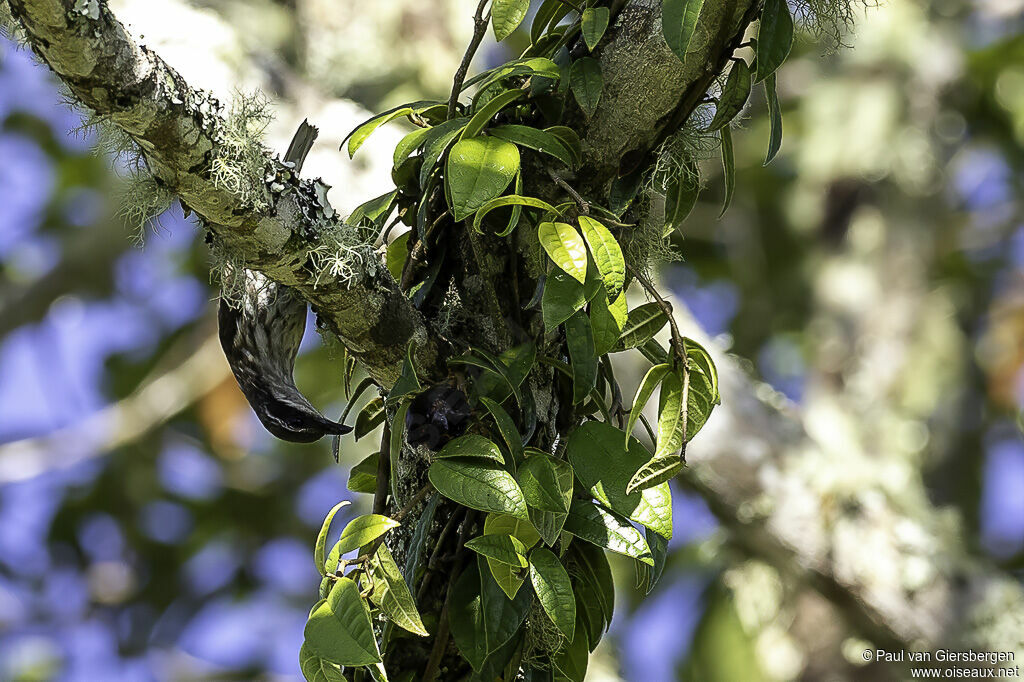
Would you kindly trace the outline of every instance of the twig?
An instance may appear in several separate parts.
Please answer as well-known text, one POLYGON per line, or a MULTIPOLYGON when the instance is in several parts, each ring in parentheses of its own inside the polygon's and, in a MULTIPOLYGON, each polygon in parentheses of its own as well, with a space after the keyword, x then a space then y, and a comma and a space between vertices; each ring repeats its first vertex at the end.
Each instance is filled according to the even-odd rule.
POLYGON ((546 168, 548 174, 556 184, 566 191, 577 204, 579 208, 579 212, 583 215, 588 215, 590 210, 590 204, 566 181, 549 168, 546 168))
POLYGON ((445 598, 439 618, 438 629, 435 639, 421 682, 433 682, 439 673, 441 661, 448 643, 449 633, 449 623, 448 612, 457 572, 452 570, 448 583, 445 598))
POLYGON ((490 12, 484 17, 484 10, 489 0, 480 0, 474 16, 474 32, 467 50, 455 75, 452 89, 448 104, 447 118, 452 120, 455 116, 458 98, 473 58, 485 34, 490 12))
POLYGON ((452 515, 439 534, 435 542, 435 546, 427 563, 426 570, 418 588, 416 598, 417 603, 421 602, 436 570, 441 550, 448 535, 457 524, 464 514, 464 507, 459 507, 452 515))
POLYGON ((686 354, 681 334, 673 316, 671 306, 667 303, 649 280, 632 266, 627 264, 627 270, 639 281, 641 285, 657 302, 667 317, 670 325, 672 337, 672 345, 678 356, 686 367, 686 354))

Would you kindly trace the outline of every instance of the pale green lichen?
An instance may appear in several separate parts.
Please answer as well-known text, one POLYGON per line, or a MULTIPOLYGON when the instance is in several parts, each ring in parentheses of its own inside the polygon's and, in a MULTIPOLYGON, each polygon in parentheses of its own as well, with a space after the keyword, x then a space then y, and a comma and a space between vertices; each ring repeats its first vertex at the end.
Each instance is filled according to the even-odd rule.
POLYGON ((119 208, 117 215, 133 233, 135 243, 140 246, 144 241, 147 224, 154 220, 170 207, 174 197, 168 188, 147 172, 142 171, 128 175, 123 180, 123 184, 117 192, 119 208))
POLYGON ((268 206, 267 191, 264 183, 268 161, 267 151, 263 143, 265 131, 272 119, 267 99, 260 92, 249 94, 238 93, 233 101, 221 131, 220 144, 211 165, 211 179, 215 185, 239 197, 241 201, 259 210, 268 206))
POLYGON ((334 281, 349 288, 365 276, 374 276, 378 267, 383 267, 372 245, 375 235, 373 231, 344 224, 324 226, 319 228, 315 246, 308 253, 308 269, 313 278, 314 287, 334 281))

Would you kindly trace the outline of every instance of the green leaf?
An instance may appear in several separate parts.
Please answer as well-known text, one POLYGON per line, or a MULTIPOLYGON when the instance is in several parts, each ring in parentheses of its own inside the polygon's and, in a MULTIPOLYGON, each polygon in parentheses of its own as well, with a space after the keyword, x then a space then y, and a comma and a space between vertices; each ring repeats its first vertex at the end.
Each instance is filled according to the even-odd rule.
POLYGON ((570 68, 569 82, 573 94, 581 109, 588 118, 592 116, 598 107, 601 98, 603 87, 603 80, 600 62, 596 59, 589 57, 584 57, 575 61, 570 68))
POLYGON ((370 599, 378 605, 388 619, 400 627, 416 635, 425 636, 430 635, 424 627, 413 597, 388 548, 382 544, 378 548, 371 560, 374 587, 370 599))
POLYGON ((480 573, 476 562, 471 561, 453 585, 449 605, 448 617, 451 635, 459 651, 475 670, 480 670, 487 655, 487 644, 484 629, 484 617, 481 604, 481 588, 480 573))
POLYGON ((580 539, 623 555, 631 557, 649 565, 653 565, 653 559, 648 546, 642 535, 630 524, 628 520, 601 506, 588 501, 575 499, 572 504, 565 526, 565 531, 580 539))
POLYGON ((551 551, 545 548, 537 548, 530 554, 530 578, 539 602, 550 619, 563 634, 571 641, 575 635, 576 605, 569 576, 559 560, 551 551))
POLYGON ((380 453, 373 453, 365 458, 350 470, 347 486, 350 491, 355 492, 373 494, 376 490, 376 479, 380 453))
POLYGON ((719 219, 726 212, 731 204, 734 195, 736 183, 735 172, 735 162, 731 130, 728 125, 720 130, 725 187, 725 197, 719 219))
POLYGON ((685 57, 705 0, 664 0, 662 16, 662 22, 663 34, 668 45, 673 52, 681 61, 685 62, 685 57))
MULTIPOLYGON (((484 535, 508 534, 518 539, 528 549, 537 544, 541 538, 537 531, 531 523, 506 514, 492 514, 487 515, 484 524, 484 535)), ((514 599, 524 580, 514 568, 508 565, 488 558, 487 562, 491 573, 497 583, 509 599, 514 599)))
POLYGON ((592 7, 584 10, 582 16, 582 22, 581 31, 588 49, 592 51, 598 44, 603 36, 608 26, 610 14, 608 8, 602 7, 592 7))
POLYGON ((480 376, 477 380, 476 387, 478 394, 487 396, 499 404, 513 394, 509 384, 519 388, 532 369, 535 361, 536 347, 531 341, 503 351, 497 359, 505 369, 500 372, 496 370, 480 376))
POLYGON ((698 371, 703 373, 709 384, 713 404, 720 404, 719 383, 717 369, 708 351, 699 343, 687 337, 682 337, 687 357, 691 364, 691 371, 695 366, 698 371))
POLYGON ((388 517, 375 514, 369 514, 358 517, 350 522, 343 531, 337 545, 339 556, 355 550, 366 545, 375 540, 389 530, 397 527, 401 524, 388 517))
POLYGON ((316 540, 315 547, 314 558, 315 564, 322 575, 326 575, 325 568, 325 557, 326 545, 331 523, 336 514, 341 508, 351 503, 348 501, 342 501, 337 504, 329 511, 324 520, 316 540))
POLYGON ((509 449, 514 463, 518 466, 524 459, 522 437, 512 419, 501 405, 486 396, 481 396, 480 401, 492 416, 502 437, 509 449))
POLYGON ((668 321, 666 314, 658 302, 651 302, 642 305, 630 311, 618 341, 614 349, 615 352, 627 350, 643 345, 663 328, 668 321))
POLYGON ((427 127, 425 128, 418 128, 404 136, 402 140, 396 145, 393 155, 393 167, 397 168, 417 149, 422 145, 427 137, 434 128, 427 127))
POLYGON ((502 193, 512 181, 519 169, 520 157, 518 149, 515 145, 493 137, 475 137, 461 140, 452 147, 448 158, 445 181, 451 196, 450 201, 455 221, 459 221, 469 217, 486 203, 502 193))
POLYGON ((348 143, 347 148, 350 158, 354 157, 355 153, 376 129, 394 119, 412 114, 414 110, 410 107, 404 107, 378 116, 369 120, 353 131, 347 139, 348 143))
POLYGON ((572 155, 573 159, 572 167, 578 166, 582 158, 582 144, 578 135, 573 129, 566 126, 553 126, 545 129, 545 132, 559 138, 572 155))
POLYGON ((552 156, 571 168, 575 165, 574 154, 559 137, 549 132, 528 126, 507 124, 494 127, 488 130, 489 134, 512 143, 552 156))
POLYGON ((402 448, 405 441, 406 418, 411 401, 404 399, 396 411, 390 435, 389 453, 390 471, 390 491, 393 499, 397 499, 397 477, 398 465, 402 448))
POLYGON ((764 84, 769 113, 770 131, 769 144, 764 165, 768 165, 774 158, 781 147, 782 141, 782 116, 776 86, 776 74, 772 73, 764 80, 764 84))
POLYGON ((542 57, 529 58, 514 60, 503 65, 483 72, 467 80, 463 86, 463 90, 473 85, 479 84, 478 94, 486 90, 492 85, 502 80, 518 76, 534 75, 557 80, 561 77, 560 69, 552 60, 542 57))
POLYGON ((583 239, 574 227, 566 223, 556 222, 543 222, 538 227, 538 239, 544 249, 555 264, 582 284, 586 281, 588 259, 586 246, 583 239))
POLYGON ((577 617, 574 638, 561 649, 552 659, 553 669, 553 675, 552 682, 584 682, 586 676, 590 654, 590 649, 588 645, 588 633, 582 622, 582 612, 577 617))
POLYGON ((560 0, 545 0, 536 13, 533 20, 530 33, 531 43, 537 43, 561 6, 560 0))
MULTIPOLYGON (((549 273, 546 278, 542 299, 542 310, 545 327, 550 330, 561 324, 586 305, 588 299, 586 286, 560 268, 554 267, 549 273)), ((596 287, 594 293, 596 294, 600 287, 596 287)))
POLYGON ((311 653, 326 661, 340 665, 351 666, 367 665, 380 662, 381 658, 373 633, 368 612, 355 583, 350 578, 340 577, 335 583, 326 599, 322 600, 313 608, 304 630, 305 642, 311 653))
MULTIPOLYGON (((477 212, 474 218, 473 226, 475 230, 480 231, 480 225, 485 215, 495 209, 511 205, 517 205, 540 209, 548 213, 559 214, 558 210, 554 207, 540 199, 515 194, 511 195, 503 196, 493 199, 482 206, 477 212)), ((497 236, 506 236, 506 233, 502 233, 497 236)))
POLYGON ((347 219, 348 224, 358 225, 365 220, 372 224, 377 224, 381 217, 390 213, 398 194, 396 189, 379 196, 365 202, 359 206, 351 213, 347 219))
POLYGON ((408 347, 403 363, 401 374, 389 392, 385 401, 386 405, 393 405, 399 400, 421 389, 412 355, 415 346, 415 342, 411 342, 408 347))
POLYGON ((527 547, 517 538, 508 534, 485 534, 466 542, 465 546, 484 557, 506 565, 521 569, 528 565, 525 554, 527 547))
POLYGON ((422 162, 419 173, 419 183, 421 188, 427 188, 428 181, 438 161, 469 121, 467 116, 446 121, 430 129, 431 131, 425 139, 423 145, 422 162))
POLYGON ((416 523, 409 545, 402 573, 407 582, 411 583, 415 580, 422 556, 433 522, 436 512, 442 497, 437 492, 430 494, 428 503, 416 523))
POLYGON ((671 494, 667 483, 631 493, 626 492, 627 485, 637 471, 651 459, 651 455, 638 440, 630 437, 628 449, 622 445, 622 431, 605 422, 589 421, 574 429, 567 441, 566 454, 578 480, 602 503, 614 511, 655 531, 667 538, 672 537, 672 517, 671 494))
POLYGON ((665 457, 680 450, 684 445, 683 405, 687 397, 684 393, 684 379, 682 371, 676 371, 668 374, 662 383, 659 401, 658 434, 655 458, 665 457))
POLYGON ((646 374, 638 387, 628 419, 626 431, 626 446, 628 447, 629 438, 641 414, 644 407, 654 391, 671 369, 670 364, 664 363, 652 367, 646 374))
POLYGON ((680 454, 671 454, 660 457, 655 457, 637 471, 630 480, 626 489, 627 494, 631 494, 636 491, 652 487, 668 481, 677 475, 685 467, 685 462, 680 454))
POLYGON ((300 650, 300 667, 306 682, 347 682, 341 667, 336 664, 326 661, 317 655, 305 641, 300 650))
POLYGON ((793 20, 786 0, 765 0, 760 19, 755 54, 756 82, 760 82, 776 71, 784 62, 788 56, 793 45, 794 29, 793 20))
POLYGON ((601 610, 603 623, 602 629, 607 630, 611 623, 614 614, 615 596, 615 587, 610 565, 606 554, 602 549, 589 543, 574 543, 571 550, 574 554, 579 571, 579 578, 589 584, 601 610))
POLYGON ((461 133, 460 140, 464 140, 479 135, 494 116, 504 108, 527 93, 520 89, 511 89, 500 94, 486 102, 472 117, 461 133))
POLYGON ((397 283, 401 280, 402 272, 409 253, 408 246, 408 241, 411 231, 407 231, 396 238, 388 245, 386 253, 386 264, 389 271, 397 283))
POLYGON ((601 356, 611 352, 617 342, 627 320, 628 314, 625 292, 621 293, 610 306, 606 293, 602 290, 592 301, 590 310, 592 330, 594 334, 596 355, 601 356))
POLYGON ((483 436, 475 434, 468 434, 449 441, 435 457, 439 458, 462 457, 479 457, 489 459, 504 464, 504 458, 499 448, 494 442, 483 436))
POLYGON ((734 62, 719 99, 715 114, 707 131, 713 131, 725 126, 739 114, 749 97, 751 89, 751 70, 744 60, 739 60, 734 62))
POLYGON ((665 218, 666 226, 665 237, 673 229, 680 228, 682 224, 694 207, 698 197, 700 189, 696 166, 688 163, 684 169, 676 179, 670 183, 667 190, 665 218))
POLYGON ((573 373, 573 404, 578 404, 584 401, 596 385, 598 365, 598 357, 596 353, 594 337, 589 317, 580 309, 565 322, 567 344, 573 373))
POLYGON ((654 565, 651 569, 649 578, 646 585, 646 594, 650 593, 659 581, 663 573, 667 563, 668 553, 668 541, 659 535, 648 530, 645 535, 651 549, 654 560, 654 565))
POLYGON ((477 555, 477 565, 480 576, 480 588, 482 612, 484 616, 484 629, 487 655, 489 655, 504 645, 515 636, 529 611, 533 601, 532 590, 521 590, 514 599, 509 599, 504 592, 485 568, 485 558, 477 555))
POLYGON ((717 373, 712 364, 710 370, 702 368, 698 350, 690 351, 688 348, 687 355, 691 362, 687 409, 687 441, 691 440, 699 431, 707 421, 715 405, 720 402, 717 390, 717 373))
POLYGON ((606 226, 597 220, 581 215, 578 220, 585 240, 590 249, 595 264, 602 278, 609 301, 615 300, 621 292, 625 281, 625 264, 621 247, 606 226))
POLYGON ((491 14, 492 25, 496 41, 500 42, 512 34, 524 19, 529 9, 530 0, 493 0, 491 14))
POLYGON ((512 475, 493 462, 486 460, 474 460, 470 461, 440 459, 433 462, 428 471, 429 480, 441 494, 458 503, 476 510, 507 513, 525 520, 528 516, 526 504, 521 490, 512 475))
POLYGON ((544 453, 536 453, 528 457, 517 472, 517 479, 529 507, 543 511, 564 514, 568 512, 571 501, 573 488, 573 471, 569 464, 544 453))
MULTIPOLYGON (((478 357, 471 352, 467 352, 456 358, 449 359, 448 364, 463 364, 477 367, 489 373, 481 376, 481 378, 492 375, 500 378, 504 382, 505 386, 515 397, 517 402, 521 402, 522 397, 518 387, 522 380, 513 376, 508 365, 480 348, 475 348, 475 352, 484 357, 478 357)), ((483 386, 478 379, 477 387, 481 394, 483 386)), ((502 396, 502 400, 509 395, 506 391, 502 396)))
POLYGON ((385 414, 384 409, 384 402, 382 398, 378 397, 370 401, 365 405, 357 416, 354 431, 354 437, 357 440, 371 432, 384 421, 385 414))

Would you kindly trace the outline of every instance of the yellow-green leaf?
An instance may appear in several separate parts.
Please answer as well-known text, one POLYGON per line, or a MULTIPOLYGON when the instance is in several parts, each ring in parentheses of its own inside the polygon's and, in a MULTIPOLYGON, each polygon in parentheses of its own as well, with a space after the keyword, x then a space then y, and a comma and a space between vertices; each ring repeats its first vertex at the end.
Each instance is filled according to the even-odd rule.
POLYGON ((323 522, 316 540, 314 556, 315 564, 322 575, 326 575, 325 570, 325 556, 327 539, 332 521, 337 512, 343 507, 351 503, 350 501, 342 501, 335 505, 328 513, 323 522))
POLYGON ((542 246, 556 265, 575 279, 581 284, 585 282, 587 271, 587 250, 584 240, 573 226, 566 223, 556 222, 543 222, 538 227, 538 238, 542 246))
POLYGON ((652 367, 646 374, 639 386, 629 415, 625 436, 626 446, 628 447, 629 439, 634 427, 640 416, 644 407, 654 391, 671 369, 670 364, 664 363, 652 367))
POLYGON ((361 666, 381 662, 381 657, 373 633, 368 612, 355 583, 349 578, 341 577, 334 584, 326 599, 322 600, 313 608, 304 630, 305 642, 311 653, 328 662, 346 666, 361 666))
POLYGON ((527 567, 526 552, 526 547, 519 539, 509 534, 487 534, 476 537, 466 543, 466 547, 491 560, 520 569, 527 567))
POLYGON ((614 301, 622 290, 625 280, 625 264, 623 254, 617 241, 607 227, 599 221, 586 216, 579 216, 579 223, 585 239, 604 284, 609 301, 614 301))
POLYGON ((458 141, 450 150, 446 168, 446 185, 450 194, 450 203, 455 220, 465 220, 488 202, 501 194, 513 180, 519 169, 520 155, 516 145, 493 137, 474 137, 458 141))
POLYGON ((488 460, 437 459, 433 462, 428 471, 429 480, 441 494, 458 503, 471 508, 483 511, 507 513, 525 520, 528 516, 527 507, 521 490, 513 477, 496 463, 488 460))
POLYGON ((604 34, 608 26, 610 14, 609 9, 605 7, 592 7, 584 10, 582 15, 581 24, 581 31, 588 49, 592 51, 597 46, 604 34))
POLYGON ((338 542, 337 549, 339 555, 355 550, 370 543, 391 529, 397 527, 401 524, 388 517, 375 514, 369 514, 358 517, 349 523, 344 530, 338 542))
POLYGON ((491 20, 495 38, 499 42, 511 35, 524 19, 528 11, 530 0, 492 0, 491 20))
POLYGON ((576 605, 569 576, 556 555, 544 547, 533 550, 530 556, 530 577, 539 602, 547 615, 560 631, 571 641, 575 635, 576 605))
POLYGON ((382 544, 377 550, 371 560, 374 587, 370 599, 378 605, 389 620, 406 630, 420 636, 428 636, 410 590, 403 577, 388 548, 382 544))

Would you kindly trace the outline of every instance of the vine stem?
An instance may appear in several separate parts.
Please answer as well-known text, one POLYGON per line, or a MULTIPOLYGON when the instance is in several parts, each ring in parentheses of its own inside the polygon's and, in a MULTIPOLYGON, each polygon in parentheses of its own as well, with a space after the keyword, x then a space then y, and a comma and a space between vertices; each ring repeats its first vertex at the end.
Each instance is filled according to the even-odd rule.
POLYGON ((590 207, 589 203, 564 179, 552 170, 546 167, 546 171, 553 181, 560 187, 567 192, 576 203, 582 215, 589 215, 590 207))
POLYGON ((673 348, 686 368, 687 360, 684 345, 682 340, 682 336, 672 314, 671 306, 667 303, 649 280, 641 273, 629 264, 627 264, 627 270, 639 281, 641 285, 656 301, 668 318, 671 330, 673 348))
POLYGON ((391 430, 389 425, 385 423, 383 430, 378 461, 376 485, 372 509, 374 514, 382 515, 384 514, 390 475, 390 459, 388 455, 390 444, 391 430))
POLYGON ((474 16, 474 32, 472 38, 455 75, 452 89, 448 103, 447 118, 452 119, 455 115, 459 97, 472 60, 485 34, 490 14, 484 15, 484 10, 489 0, 480 0, 474 16))
MULTIPOLYGON (((403 508, 391 517, 395 522, 400 522, 433 490, 433 486, 430 482, 426 482, 413 496, 403 508)), ((354 565, 366 563, 372 558, 381 544, 383 543, 385 536, 381 535, 370 545, 368 550, 363 554, 350 561, 345 562, 345 565, 354 565)), ((383 452, 380 457, 385 457, 383 452)))

